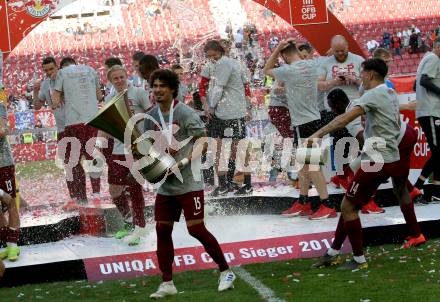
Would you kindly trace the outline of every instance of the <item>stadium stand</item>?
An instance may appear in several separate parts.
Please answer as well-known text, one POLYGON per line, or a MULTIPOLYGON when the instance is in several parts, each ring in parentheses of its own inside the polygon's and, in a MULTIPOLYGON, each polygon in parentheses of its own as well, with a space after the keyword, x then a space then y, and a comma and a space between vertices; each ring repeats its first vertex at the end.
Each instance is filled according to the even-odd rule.
MULTIPOLYGON (((141 50, 154 54, 164 56, 165 61, 175 62, 177 52, 174 46, 178 43, 182 45, 193 45, 209 34, 219 35, 218 28, 210 11, 209 0, 190 0, 186 1, 170 0, 165 7, 159 7, 157 13, 149 15, 148 7, 153 4, 151 0, 139 0, 127 5, 120 5, 111 9, 121 15, 122 23, 107 22, 109 16, 95 17, 93 23, 98 23, 96 32, 76 34, 69 37, 66 32, 69 25, 49 27, 53 30, 35 31, 28 35, 10 55, 5 63, 5 72, 7 76, 4 81, 10 92, 15 95, 23 94, 27 86, 33 79, 42 77, 40 63, 43 57, 53 55, 58 59, 66 55, 70 55, 95 68, 100 72, 101 78, 105 79, 102 64, 105 57, 120 56, 128 68, 132 70, 130 57, 134 51, 141 50)), ((390 32, 399 31, 414 24, 424 33, 438 27, 440 23, 440 11, 432 9, 438 0, 425 0, 422 5, 417 1, 398 0, 394 1, 378 0, 351 0, 349 6, 344 6, 344 1, 327 1, 333 12, 347 27, 367 53, 366 42, 373 39, 381 42, 384 29, 390 32)), ((267 42, 276 35, 279 39, 290 37, 304 40, 294 28, 277 16, 272 17, 265 14, 265 8, 251 0, 240 0, 242 5, 248 16, 248 22, 256 27, 259 44, 264 47, 263 54, 266 58, 270 53, 267 42)), ((423 53, 410 54, 404 50, 401 57, 396 56, 391 65, 391 74, 403 74, 415 72, 423 53)))

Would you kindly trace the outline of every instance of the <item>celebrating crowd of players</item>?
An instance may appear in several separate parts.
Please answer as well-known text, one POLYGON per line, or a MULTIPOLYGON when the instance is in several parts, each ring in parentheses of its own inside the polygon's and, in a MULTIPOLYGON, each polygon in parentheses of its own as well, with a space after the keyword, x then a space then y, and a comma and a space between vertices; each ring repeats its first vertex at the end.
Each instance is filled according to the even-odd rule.
MULTIPOLYGON (((142 185, 137 182, 127 165, 122 165, 128 152, 123 143, 85 124, 98 112, 98 102, 108 102, 119 92, 127 90, 128 105, 131 113, 148 113, 157 123, 148 120, 137 125, 140 131, 161 130, 165 141, 169 141, 167 152, 173 156, 183 178, 179 180, 175 174, 170 174, 157 191, 155 211, 158 262, 163 275, 163 282, 151 298, 159 298, 178 293, 172 281, 172 264, 174 252, 172 234, 174 221, 178 221, 183 210, 189 234, 199 240, 219 267, 221 274, 218 290, 222 291, 233 287, 235 276, 228 266, 217 240, 204 226, 204 180, 197 181, 189 164, 194 157, 206 155, 207 144, 196 150, 194 142, 199 138, 210 137, 217 140, 217 149, 215 171, 218 177, 218 185, 211 194, 221 197, 233 191, 236 195, 252 193, 251 173, 245 172, 243 186, 238 186, 234 181, 238 153, 243 151, 247 162, 250 148, 238 148, 239 141, 246 137, 246 123, 250 118, 251 110, 249 78, 246 66, 230 55, 231 44, 226 40, 211 40, 204 47, 207 62, 201 73, 199 89, 202 105, 201 111, 196 111, 184 103, 181 83, 177 74, 182 68, 176 65, 173 71, 161 69, 155 56, 136 53, 132 58, 137 72, 131 78, 119 58, 108 58, 105 62, 108 83, 105 97, 101 92, 97 73, 89 66, 78 64, 68 56, 61 61, 59 71, 54 58, 47 58, 41 63, 47 78, 34 86, 34 104, 36 108, 46 103, 53 108, 58 130, 59 151, 66 168, 66 179, 70 200, 62 208, 69 212, 88 202, 86 191, 86 173, 81 162, 82 157, 88 161, 88 171, 93 191, 92 202, 99 202, 100 183, 103 161, 97 154, 103 154, 108 166, 108 177, 110 196, 127 223, 126 227, 115 235, 118 239, 123 239, 130 245, 137 245, 146 234, 142 185), (221 141, 226 138, 233 142, 225 170, 219 163, 222 156, 221 141), (190 143, 177 150, 170 145, 173 138, 179 142, 189 139, 190 143)), ((426 241, 418 225, 414 209, 413 199, 418 196, 426 178, 432 173, 436 190, 440 189, 438 137, 440 132, 440 39, 435 40, 433 51, 425 56, 419 67, 416 84, 417 92, 417 117, 424 131, 432 153, 430 161, 414 187, 409 181, 410 158, 418 133, 410 126, 401 122, 397 95, 387 78, 387 63, 392 57, 385 49, 377 49, 373 58, 368 60, 349 52, 347 42, 343 36, 335 36, 331 41, 331 56, 314 58, 310 45, 298 45, 292 40, 283 41, 274 49, 263 70, 266 75, 274 79, 269 106, 270 120, 283 138, 290 139, 297 146, 311 146, 328 134, 337 140, 349 137, 355 138, 362 149, 370 138, 381 138, 386 144, 374 149, 381 155, 382 161, 378 163, 365 148, 356 160, 341 167, 343 174, 332 177, 332 182, 346 189, 334 242, 331 247, 315 266, 318 267, 338 263, 341 246, 347 236, 353 249, 353 260, 340 267, 348 269, 360 269, 368 267, 362 248, 362 229, 358 213, 380 213, 384 211, 375 204, 373 197, 379 185, 391 177, 395 193, 410 231, 405 247, 418 246, 426 241), (378 170, 366 171, 364 162, 383 165, 378 170)), ((15 203, 15 181, 14 164, 7 140, 6 110, 0 105, 0 197, 4 210, 10 214, 7 220, 0 214, 0 236, 8 245, 0 254, 1 259, 16 260, 20 251, 17 245, 19 230, 19 218, 15 203)), ((330 201, 325 178, 321 169, 306 164, 298 173, 300 196, 282 216, 307 216, 313 220, 337 217, 336 206, 330 201), (308 197, 311 183, 316 187, 320 199, 308 197)), ((276 144, 275 153, 280 153, 282 147, 276 144)))

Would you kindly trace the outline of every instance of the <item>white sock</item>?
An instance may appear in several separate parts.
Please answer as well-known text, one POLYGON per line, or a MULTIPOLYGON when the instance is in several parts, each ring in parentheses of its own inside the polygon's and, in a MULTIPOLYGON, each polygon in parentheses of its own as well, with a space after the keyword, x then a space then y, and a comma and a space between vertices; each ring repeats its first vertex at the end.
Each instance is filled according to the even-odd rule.
POLYGON ((17 247, 17 243, 15 243, 7 242, 7 246, 10 247, 17 247))
POLYGON ((353 259, 358 263, 365 263, 366 261, 366 260, 364 255, 360 256, 353 256, 353 259))
POLYGON ((335 256, 340 254, 340 251, 338 250, 332 249, 334 248, 330 248, 327 250, 327 254, 330 256, 335 256))

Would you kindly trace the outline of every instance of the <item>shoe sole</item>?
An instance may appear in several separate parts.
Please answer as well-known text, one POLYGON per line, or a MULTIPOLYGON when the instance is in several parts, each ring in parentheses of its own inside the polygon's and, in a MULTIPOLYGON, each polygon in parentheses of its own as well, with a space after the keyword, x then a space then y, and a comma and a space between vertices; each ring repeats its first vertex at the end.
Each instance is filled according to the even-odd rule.
POLYGON ((220 290, 217 291, 219 292, 224 292, 225 291, 234 289, 234 285, 233 283, 230 287, 220 290))
POLYGON ((366 214, 380 214, 385 213, 385 210, 384 210, 380 212, 371 211, 367 210, 368 211, 361 211, 361 213, 366 214))
POLYGON ((321 220, 329 218, 336 218, 337 216, 337 214, 328 214, 328 215, 316 218, 309 217, 309 220, 321 220))
POLYGON ((300 215, 300 212, 296 213, 288 214, 281 214, 281 216, 289 218, 290 217, 296 217, 300 215))
POLYGON ((368 264, 366 265, 362 265, 356 268, 346 268, 342 266, 338 267, 337 270, 340 271, 349 271, 364 270, 368 269, 368 264))
POLYGON ((177 293, 172 293, 174 294, 168 294, 164 296, 151 296, 148 298, 156 300, 161 299, 168 297, 177 295, 177 293))
POLYGON ((426 243, 427 241, 425 240, 424 242, 416 243, 417 244, 412 244, 408 246, 405 246, 405 243, 403 246, 404 249, 408 249, 412 247, 417 247, 422 245, 426 243))
POLYGON ((238 192, 236 192, 235 191, 234 196, 237 196, 250 195, 254 192, 236 193, 238 192))
POLYGON ((341 258, 337 258, 336 260, 331 262, 332 263, 326 263, 318 266, 312 265, 312 268, 322 268, 326 267, 335 266, 342 264, 342 262, 343 262, 341 258))
POLYGON ((15 258, 10 259, 8 256, 8 259, 9 261, 14 262, 18 260, 18 256, 19 256, 21 251, 20 250, 17 254, 17 257, 15 258))

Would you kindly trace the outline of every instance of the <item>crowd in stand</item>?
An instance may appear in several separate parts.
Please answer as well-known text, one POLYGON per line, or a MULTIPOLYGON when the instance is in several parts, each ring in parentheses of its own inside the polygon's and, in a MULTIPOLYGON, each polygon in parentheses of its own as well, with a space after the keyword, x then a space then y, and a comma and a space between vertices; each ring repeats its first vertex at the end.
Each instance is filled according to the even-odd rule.
POLYGON ((382 47, 392 51, 394 56, 400 56, 402 59, 402 53, 406 52, 410 54, 424 53, 432 49, 434 40, 440 35, 440 25, 436 28, 423 32, 414 24, 412 26, 408 26, 400 31, 394 30, 392 33, 385 29, 383 33, 382 40, 379 42, 373 39, 367 42, 367 49, 371 54, 377 47, 382 47))

